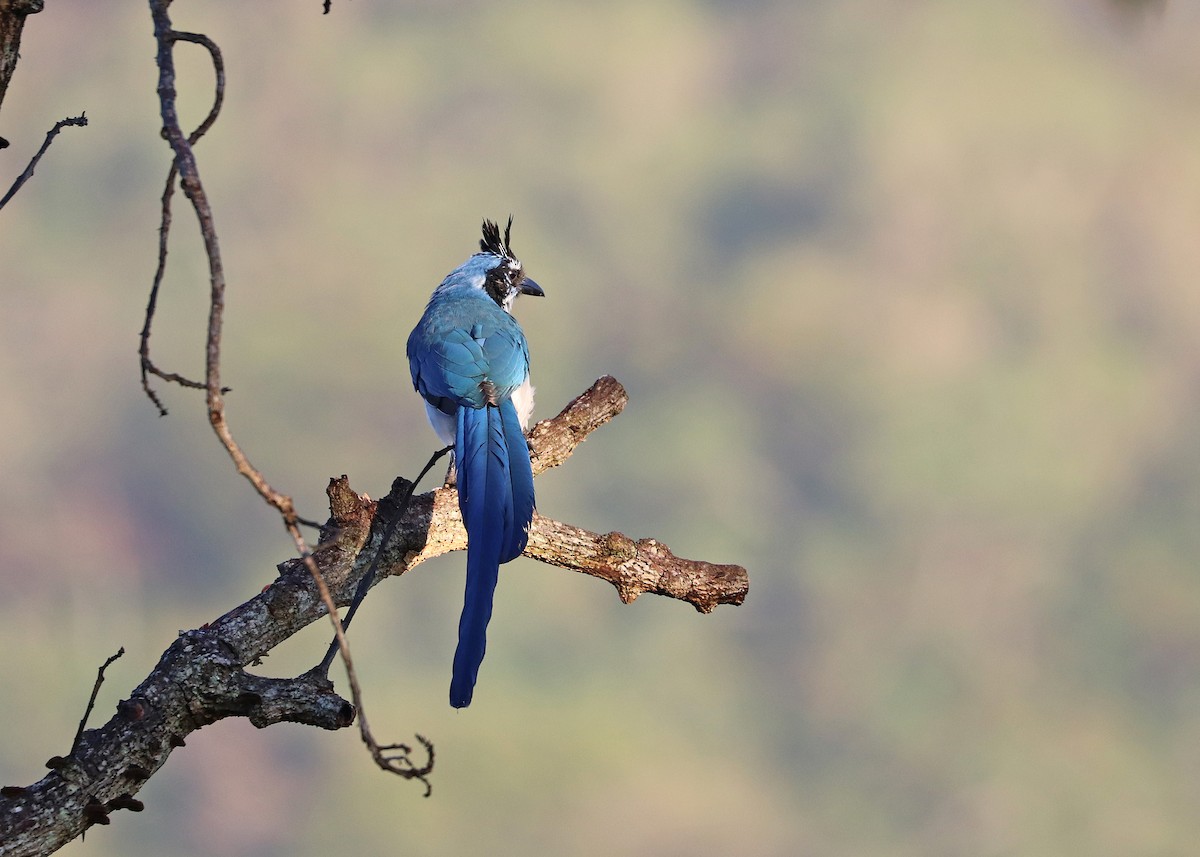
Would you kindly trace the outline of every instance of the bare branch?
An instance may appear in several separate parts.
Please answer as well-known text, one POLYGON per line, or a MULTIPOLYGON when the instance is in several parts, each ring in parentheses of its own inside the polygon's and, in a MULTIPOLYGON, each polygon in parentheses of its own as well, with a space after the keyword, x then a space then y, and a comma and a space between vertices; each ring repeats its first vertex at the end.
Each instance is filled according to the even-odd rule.
MULTIPOLYGON (((223 62, 219 48, 206 36, 173 30, 168 13, 169 0, 149 0, 158 45, 157 62, 159 70, 158 90, 164 135, 175 154, 173 170, 177 170, 183 192, 192 204, 201 231, 210 273, 210 306, 206 341, 205 390, 210 424, 241 475, 246 478, 265 501, 280 512, 286 527, 291 530, 299 519, 290 497, 272 487, 259 470, 252 465, 230 430, 225 412, 221 382, 221 348, 226 282, 213 213, 201 180, 192 145, 215 121, 222 103, 225 80, 223 62), (217 76, 217 90, 211 112, 191 136, 185 136, 180 125, 176 104, 174 45, 179 41, 201 44, 209 53, 217 76)), ((152 293, 142 340, 143 374, 153 370, 147 366, 149 329, 165 259, 166 234, 170 224, 169 205, 171 180, 169 175, 168 192, 164 192, 163 225, 160 231, 160 263, 152 293)), ((162 412, 162 405, 146 384, 146 390, 162 412)), ((302 553, 307 549, 301 540, 296 544, 302 553)))
MULTIPOLYGON (((400 496, 409 483, 398 478, 390 496, 376 503, 356 494, 344 477, 329 482, 330 517, 317 550, 280 564, 278 578, 261 593, 200 629, 183 633, 163 655, 153 672, 118 706, 116 714, 102 727, 85 731, 69 756, 50 759, 51 773, 32 786, 0 788, 0 856, 50 853, 91 825, 108 823, 112 811, 142 807, 133 796, 193 730, 226 717, 241 715, 260 728, 285 720, 336 730, 352 724, 357 707, 336 694, 319 667, 293 679, 267 679, 245 671, 278 644, 330 611, 332 604, 349 604, 360 580, 370 570, 386 528, 394 524, 396 535, 383 554, 378 579, 401 574, 428 558, 467 545, 454 489, 442 488, 418 496, 398 515, 393 496, 400 496)), ((527 554, 537 560, 610 580, 627 603, 643 591, 687 601, 706 613, 719 604, 740 604, 749 584, 744 568, 677 558, 652 538, 635 542, 617 533, 600 535, 539 516, 535 519, 527 554)), ((553 418, 535 425, 530 438, 538 438, 536 473, 563 462, 590 432, 620 412, 627 398, 618 381, 605 376, 553 418)), ((433 745, 418 735, 427 759, 415 763, 409 745, 367 743, 381 768, 425 783, 433 763, 433 745)))
POLYGON ((597 380, 591 387, 567 405, 554 419, 538 422, 528 433, 532 467, 535 475, 562 464, 590 433, 619 414, 628 402, 628 396, 622 385, 614 378, 606 375, 597 380))
MULTIPOLYGON (((676 557, 665 545, 653 539, 633 540, 620 533, 598 534, 535 514, 525 554, 542 562, 608 580, 626 603, 647 592, 686 601, 705 614, 721 604, 742 604, 748 592, 748 575, 744 568, 676 557)), ((467 548, 455 488, 440 488, 413 498, 395 525, 395 535, 384 547, 375 583, 389 575, 400 575, 432 557, 467 548)), ((374 526, 370 540, 339 555, 339 560, 322 564, 322 572, 339 605, 346 603, 346 580, 359 580, 379 552, 380 532, 393 522, 392 498, 402 495, 408 482, 397 479, 389 496, 375 503, 354 493, 345 477, 331 481, 328 491, 331 505, 330 532, 355 533, 374 526)), ((605 375, 552 419, 537 423, 529 434, 535 476, 564 461, 590 433, 617 415, 627 402, 627 393, 616 379, 605 375)))
MULTIPOLYGON (((206 389, 206 384, 191 380, 177 373, 163 372, 152 360, 150 354, 150 340, 152 323, 157 307, 159 292, 166 268, 169 234, 172 221, 171 204, 178 172, 178 160, 171 163, 162 197, 158 261, 148 301, 143 328, 140 335, 139 353, 141 365, 141 378, 143 389, 162 416, 167 415, 167 409, 150 385, 148 376, 152 374, 168 382, 195 389, 206 389)), ((194 146, 216 121, 223 103, 225 86, 225 71, 223 59, 218 47, 206 36, 189 33, 175 33, 175 38, 199 44, 207 49, 213 62, 216 80, 213 104, 208 115, 187 138, 188 146, 194 146)), ((222 388, 221 394, 228 392, 230 388, 222 388)))
MULTIPOLYGON (((353 720, 353 708, 325 682, 306 675, 293 679, 267 679, 244 672, 238 646, 256 648, 252 640, 225 637, 225 627, 216 625, 182 634, 164 654, 152 673, 117 707, 117 711, 103 727, 85 731, 74 750, 66 757, 54 757, 47 762, 51 772, 30 787, 6 787, 0 794, 0 856, 51 853, 95 824, 109 824, 108 814, 117 809, 141 809, 133 796, 164 763, 174 749, 185 745, 186 736, 196 729, 229 716, 245 716, 258 728, 285 721, 338 730, 353 720)), ((253 601, 233 613, 258 606, 253 601)))
POLYGON ((115 654, 106 659, 104 663, 98 668, 97 676, 83 715, 80 721, 72 747, 72 753, 77 752, 88 719, 92 712, 100 689, 103 683, 106 669, 114 662, 125 654, 123 645, 115 654))
POLYGON ((42 145, 33 157, 24 171, 18 177, 5 195, 0 200, 0 209, 2 209, 23 185, 27 181, 31 178, 38 163, 62 128, 66 126, 86 126, 89 122, 84 114, 77 117, 71 117, 60 120, 49 130, 42 145))

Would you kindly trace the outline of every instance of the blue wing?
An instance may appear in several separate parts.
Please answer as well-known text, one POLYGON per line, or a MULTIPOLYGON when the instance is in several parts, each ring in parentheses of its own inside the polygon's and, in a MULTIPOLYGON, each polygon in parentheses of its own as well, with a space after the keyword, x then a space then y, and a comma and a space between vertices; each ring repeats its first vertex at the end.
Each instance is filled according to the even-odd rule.
POLYGON ((529 357, 525 337, 518 323, 482 293, 477 291, 433 300, 409 338, 407 350, 414 386, 424 398, 444 413, 451 414, 461 405, 479 408, 506 398, 529 377, 529 357))

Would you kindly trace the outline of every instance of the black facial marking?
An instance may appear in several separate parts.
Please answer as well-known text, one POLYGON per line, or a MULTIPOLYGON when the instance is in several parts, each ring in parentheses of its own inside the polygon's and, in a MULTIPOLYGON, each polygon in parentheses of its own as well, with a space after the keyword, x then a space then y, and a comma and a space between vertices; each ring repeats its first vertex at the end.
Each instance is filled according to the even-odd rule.
POLYGON ((502 238, 498 223, 485 219, 482 227, 481 252, 499 257, 500 263, 486 273, 484 290, 498 305, 503 306, 509 297, 519 290, 520 283, 525 274, 511 247, 511 227, 514 218, 510 215, 502 238))

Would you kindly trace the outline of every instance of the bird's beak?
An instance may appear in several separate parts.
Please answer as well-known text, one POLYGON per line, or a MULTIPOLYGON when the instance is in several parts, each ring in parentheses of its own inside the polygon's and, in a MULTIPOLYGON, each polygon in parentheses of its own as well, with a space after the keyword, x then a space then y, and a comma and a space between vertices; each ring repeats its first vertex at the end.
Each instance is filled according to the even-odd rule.
POLYGON ((521 281, 520 294, 542 297, 546 296, 543 290, 532 278, 526 277, 521 281))

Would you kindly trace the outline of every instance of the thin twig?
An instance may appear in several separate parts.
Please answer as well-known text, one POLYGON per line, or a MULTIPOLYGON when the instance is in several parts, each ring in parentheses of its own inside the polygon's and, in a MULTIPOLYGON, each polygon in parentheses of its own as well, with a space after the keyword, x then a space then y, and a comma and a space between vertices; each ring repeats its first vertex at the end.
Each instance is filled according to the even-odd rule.
POLYGON ((23 173, 18 177, 3 198, 0 198, 0 209, 2 209, 21 187, 33 176, 36 166, 62 128, 69 125, 74 126, 85 126, 89 123, 84 113, 79 116, 67 118, 58 121, 48 133, 41 147, 33 157, 23 173))
POLYGON ((191 202, 200 225, 210 269, 210 310, 206 343, 205 388, 210 423, 239 471, 253 486, 264 500, 279 511, 333 624, 337 650, 343 654, 363 738, 377 764, 384 769, 425 783, 427 795, 431 788, 427 778, 433 766, 433 746, 421 736, 416 736, 429 754, 426 764, 418 766, 409 759, 410 748, 400 744, 381 745, 371 733, 363 711, 362 695, 345 637, 344 628, 326 584, 297 525, 305 522, 295 511, 291 498, 274 489, 250 462, 233 437, 225 415, 223 395, 228 390, 220 385, 220 349, 224 302, 225 280, 213 216, 200 178, 192 146, 218 115, 224 88, 223 62, 217 46, 205 36, 173 31, 167 11, 168 0, 150 0, 158 45, 159 93, 165 136, 176 154, 163 195, 158 267, 150 295, 140 348, 143 388, 162 415, 166 408, 147 382, 149 373, 188 386, 201 385, 158 370, 149 357, 150 330, 165 267, 171 216, 170 206, 176 173, 184 193, 191 202), (202 44, 209 52, 217 72, 217 93, 212 111, 195 133, 185 139, 180 128, 175 103, 173 45, 177 40, 202 44))
POLYGON ((435 755, 433 744, 418 732, 415 736, 427 753, 426 762, 418 767, 411 759, 412 747, 399 743, 381 745, 371 731, 363 702, 362 692, 345 633, 346 629, 371 586, 385 549, 407 509, 415 488, 437 461, 450 451, 451 447, 446 447, 434 453, 415 479, 408 483, 393 516, 389 521, 381 537, 370 565, 360 581, 345 617, 339 617, 326 584, 310 553, 304 555, 304 564, 312 576, 321 598, 334 622, 335 636, 320 664, 310 672, 325 678, 336 654, 340 652, 350 686, 352 699, 358 714, 360 737, 379 768, 409 779, 416 779, 425 785, 425 797, 431 796, 432 786, 428 778, 434 767, 435 755))
POLYGON ((122 645, 115 654, 106 659, 100 667, 83 716, 80 721, 72 746, 71 754, 74 754, 78 749, 89 718, 93 710, 98 693, 103 683, 105 671, 109 665, 124 655, 125 651, 122 645))
MULTIPOLYGON (((149 375, 153 374, 165 381, 194 389, 206 389, 206 383, 191 380, 177 373, 169 373, 159 369, 150 357, 150 344, 151 328, 166 267, 169 234, 172 221, 171 204, 178 172, 178 160, 172 162, 162 196, 159 238, 158 261, 146 309, 144 325, 140 335, 139 353, 141 368, 141 379, 143 390, 162 416, 166 416, 168 412, 160 398, 150 385, 149 375)), ((212 106, 207 116, 187 138, 189 146, 194 146, 216 121, 223 104, 226 77, 223 58, 217 45, 209 38, 201 34, 174 32, 174 39, 199 44, 207 49, 213 63, 215 75, 215 92, 212 106)), ((222 389, 222 394, 229 392, 227 387, 222 389)))
POLYGON ((208 50, 217 72, 218 97, 209 115, 197 130, 202 133, 210 127, 219 110, 224 87, 223 61, 218 47, 208 37, 173 30, 167 10, 170 0, 149 0, 158 47, 157 62, 159 69, 158 93, 163 121, 163 132, 173 150, 183 192, 192 204, 200 227, 210 272, 210 305, 206 340, 205 385, 209 422, 240 474, 248 481, 265 501, 281 513, 285 527, 289 529, 299 520, 291 498, 272 487, 259 470, 252 465, 232 434, 224 409, 223 394, 226 389, 221 386, 221 339, 225 298, 225 277, 213 213, 201 180, 191 140, 182 133, 176 106, 175 73, 173 50, 177 40, 200 44, 208 50))
POLYGON ((222 103, 225 81, 223 60, 218 46, 206 36, 173 30, 167 10, 170 0, 149 0, 158 48, 157 62, 159 70, 158 92, 165 136, 175 154, 163 199, 163 217, 160 232, 159 263, 151 293, 141 345, 143 387, 153 403, 165 414, 163 404, 148 385, 148 372, 168 380, 179 380, 158 371, 149 358, 148 344, 150 327, 165 266, 167 238, 171 221, 170 206, 175 174, 198 219, 210 271, 210 307, 206 341, 205 388, 209 422, 239 472, 268 504, 277 510, 317 588, 330 619, 347 668, 363 738, 377 763, 387 770, 425 782, 433 764, 432 748, 418 736, 429 752, 429 761, 421 767, 411 762, 403 745, 380 746, 368 730, 363 714, 362 697, 334 601, 299 528, 299 524, 314 525, 297 514, 291 497, 273 488, 259 470, 252 465, 229 429, 222 396, 229 389, 221 386, 221 336, 224 310, 225 278, 213 213, 204 190, 192 146, 215 121, 222 103), (216 96, 210 113, 192 135, 184 137, 177 114, 173 49, 177 40, 200 44, 208 50, 216 71, 216 96))
POLYGON ((207 35, 181 31, 174 31, 172 37, 176 40, 199 44, 207 50, 213 63, 215 76, 215 87, 214 102, 207 116, 187 138, 189 145, 194 146, 214 124, 223 105, 226 79, 223 57, 218 46, 207 35))
MULTIPOLYGON (((348 627, 360 604, 370 589, 384 552, 394 534, 399 521, 403 518, 416 487, 434 465, 439 460, 454 447, 447 446, 434 453, 415 479, 407 484, 394 514, 389 521, 381 538, 370 566, 360 581, 348 610, 342 620, 343 630, 348 627)), ((341 646, 342 639, 336 636, 318 667, 322 675, 326 675, 335 655, 341 646)), ((348 656, 348 652, 343 652, 344 656, 348 656)))
MULTIPOLYGON (((408 745, 400 744, 381 745, 370 730, 366 714, 362 691, 345 634, 345 627, 325 580, 317 566, 311 552, 305 549, 301 554, 303 562, 313 579, 334 628, 335 638, 330 651, 340 651, 350 687, 352 700, 357 716, 361 739, 379 768, 409 779, 418 780, 425 785, 425 798, 431 795, 432 787, 428 777, 434 767, 434 749, 432 743, 418 733, 416 737, 426 750, 427 758, 425 764, 418 766, 408 757, 412 750, 408 745)), ((324 661, 306 675, 319 675, 322 679, 327 675, 329 664, 324 661)), ((298 544, 304 544, 298 530, 294 525, 289 528, 298 544)), ((372 580, 369 573, 366 580, 372 580)))

